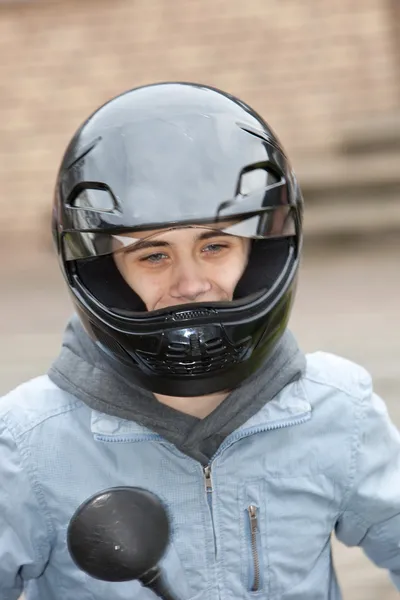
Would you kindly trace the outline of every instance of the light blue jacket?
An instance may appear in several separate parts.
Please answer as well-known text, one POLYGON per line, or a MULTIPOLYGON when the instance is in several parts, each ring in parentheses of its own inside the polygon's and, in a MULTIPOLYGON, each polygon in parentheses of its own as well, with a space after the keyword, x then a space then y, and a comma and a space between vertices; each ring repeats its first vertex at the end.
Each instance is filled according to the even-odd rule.
POLYGON ((332 530, 345 545, 360 546, 376 564, 390 571, 395 584, 400 590, 400 435, 389 419, 383 401, 373 394, 369 375, 358 366, 332 355, 317 353, 309 356, 306 376, 289 386, 225 441, 211 461, 211 483, 207 484, 203 467, 152 432, 136 424, 96 412, 72 396, 60 390, 45 375, 24 384, 0 400, 0 600, 16 600, 23 588, 27 600, 143 600, 155 597, 136 582, 106 583, 90 578, 75 567, 66 548, 66 532, 69 520, 79 504, 94 493, 112 486, 130 485, 146 488, 160 496, 169 511, 174 535, 163 563, 173 590, 183 599, 218 600, 251 599, 288 600, 337 600, 341 597, 331 561, 330 538, 332 530))

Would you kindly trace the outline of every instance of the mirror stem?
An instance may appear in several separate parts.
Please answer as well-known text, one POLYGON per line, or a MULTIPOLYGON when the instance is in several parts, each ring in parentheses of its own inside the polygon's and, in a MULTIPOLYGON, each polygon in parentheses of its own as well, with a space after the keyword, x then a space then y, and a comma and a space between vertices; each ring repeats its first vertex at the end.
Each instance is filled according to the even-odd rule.
POLYGON ((152 590, 157 596, 163 600, 180 600, 169 590, 164 578, 161 569, 158 567, 154 567, 141 576, 139 580, 142 584, 144 586, 152 590))

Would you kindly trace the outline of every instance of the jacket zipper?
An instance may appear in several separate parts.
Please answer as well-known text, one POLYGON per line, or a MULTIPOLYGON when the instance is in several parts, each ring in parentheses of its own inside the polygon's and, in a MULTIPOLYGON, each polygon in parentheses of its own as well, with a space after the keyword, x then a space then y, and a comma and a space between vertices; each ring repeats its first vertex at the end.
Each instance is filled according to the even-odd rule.
POLYGON ((258 549, 257 544, 258 529, 258 524, 257 507, 253 505, 250 505, 247 510, 248 511, 250 528, 250 533, 251 549, 253 565, 253 579, 251 589, 252 593, 260 590, 260 561, 258 549))
POLYGON ((208 502, 210 498, 209 495, 213 490, 212 486, 211 473, 211 467, 212 466, 208 465, 204 467, 205 491, 206 490, 208 502))
POLYGON ((212 496, 213 488, 211 476, 211 465, 208 465, 203 468, 205 489, 207 501, 209 508, 212 526, 213 535, 214 549, 215 557, 217 554, 217 544, 214 523, 212 505, 212 496))

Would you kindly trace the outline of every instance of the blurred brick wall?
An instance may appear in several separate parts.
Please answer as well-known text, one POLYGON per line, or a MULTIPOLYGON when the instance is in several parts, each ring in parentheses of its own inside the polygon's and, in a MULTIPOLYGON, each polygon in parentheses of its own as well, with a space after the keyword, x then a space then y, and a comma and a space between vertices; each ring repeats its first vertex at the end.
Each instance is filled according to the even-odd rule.
POLYGON ((0 231, 37 229, 42 226, 51 198, 56 170, 65 146, 77 126, 93 109, 113 95, 134 86, 159 80, 193 80, 219 86, 239 95, 252 104, 268 119, 293 155, 329 152, 339 140, 343 123, 362 115, 373 117, 399 108, 400 89, 391 4, 385 0, 188 0, 64 0, 50 2, 15 0, 0 0, 0 231))

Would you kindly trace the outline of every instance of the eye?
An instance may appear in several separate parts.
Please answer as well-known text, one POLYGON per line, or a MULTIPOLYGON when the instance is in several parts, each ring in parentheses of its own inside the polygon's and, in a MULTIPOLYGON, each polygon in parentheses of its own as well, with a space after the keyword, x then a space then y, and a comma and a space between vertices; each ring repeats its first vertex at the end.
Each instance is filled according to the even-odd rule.
POLYGON ((207 252, 216 253, 220 252, 224 249, 228 247, 226 244, 215 243, 205 246, 202 250, 202 252, 207 252))
POLYGON ((160 262, 164 259, 169 257, 166 254, 162 253, 155 253, 150 255, 139 258, 140 262, 158 263, 160 262))

